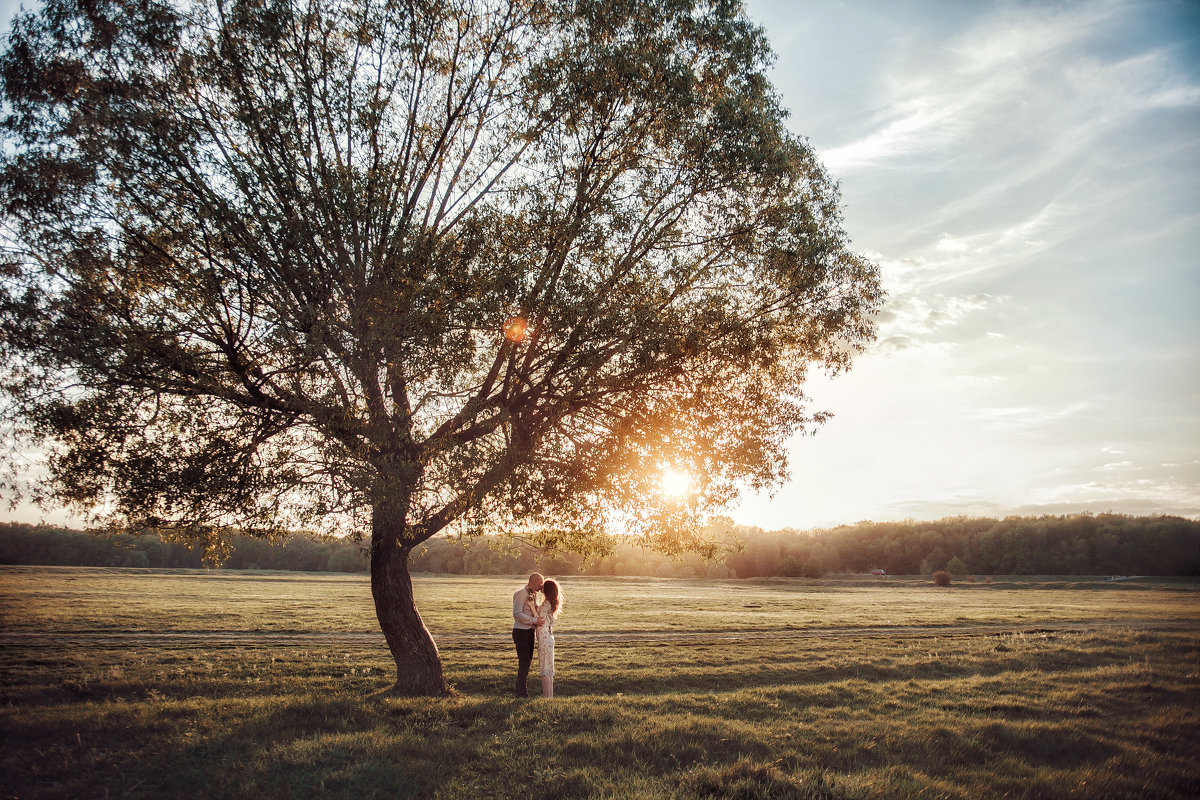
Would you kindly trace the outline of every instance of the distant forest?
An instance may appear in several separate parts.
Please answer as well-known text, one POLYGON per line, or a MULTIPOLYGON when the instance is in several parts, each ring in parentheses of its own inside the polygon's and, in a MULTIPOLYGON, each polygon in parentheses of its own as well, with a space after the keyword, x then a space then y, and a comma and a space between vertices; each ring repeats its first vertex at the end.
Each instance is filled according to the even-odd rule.
MULTIPOLYGON (((543 554, 515 542, 501 548, 496 536, 465 540, 433 539, 411 556, 414 572, 462 574, 520 574, 538 570, 548 574, 641 575, 664 577, 817 577, 840 573, 865 573, 878 568, 892 574, 929 574, 942 569, 956 576, 1130 574, 1164 576, 1200 576, 1200 521, 1168 516, 1136 517, 1112 514, 995 518, 955 517, 929 522, 865 522, 816 531, 766 531, 719 518, 709 532, 729 545, 727 555, 710 563, 694 555, 673 559, 626 544, 608 556, 587 562, 573 554, 543 554)), ((165 540, 155 533, 107 535, 19 523, 0 523, 0 565, 67 565, 160 568, 201 568, 201 548, 165 540)), ((299 533, 277 542, 235 535, 224 568, 304 571, 367 572, 369 563, 361 546, 349 541, 299 533)))

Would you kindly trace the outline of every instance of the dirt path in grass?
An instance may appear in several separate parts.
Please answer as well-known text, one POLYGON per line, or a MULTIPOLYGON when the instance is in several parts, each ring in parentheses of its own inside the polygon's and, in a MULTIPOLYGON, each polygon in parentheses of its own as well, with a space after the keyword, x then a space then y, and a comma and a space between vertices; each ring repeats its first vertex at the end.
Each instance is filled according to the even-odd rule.
MULTIPOLYGON (((826 638, 909 638, 987 636, 1043 636, 1056 634, 1119 630, 1138 631, 1200 631, 1200 620, 1135 619, 1064 621, 1020 624, 1011 623, 823 628, 757 628, 750 630, 673 631, 657 630, 614 632, 582 631, 562 631, 555 635, 565 643, 649 643, 666 642, 688 644, 735 641, 748 637, 776 640, 826 638)), ((42 642, 89 644, 141 643, 220 646, 267 644, 281 645, 360 644, 375 642, 384 645, 382 634, 377 631, 347 632, 204 630, 179 630, 159 631, 139 629, 135 630, 0 631, 0 645, 35 645, 42 642)), ((475 633, 434 633, 439 646, 506 645, 510 643, 509 632, 486 631, 475 633)))

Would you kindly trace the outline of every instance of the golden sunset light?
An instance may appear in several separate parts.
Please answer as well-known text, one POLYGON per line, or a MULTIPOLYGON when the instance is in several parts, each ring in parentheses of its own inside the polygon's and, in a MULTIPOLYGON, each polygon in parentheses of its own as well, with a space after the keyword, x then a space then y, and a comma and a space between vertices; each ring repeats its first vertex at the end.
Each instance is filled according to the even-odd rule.
POLYGON ((738 797, 1200 798, 1200 145, 1200 0, 437 0, 0 0, 0 589, 3 763, 0 797, 379 797, 729 800, 738 797))
POLYGON ((690 490, 692 481, 690 476, 687 472, 671 468, 663 468, 660 481, 662 492, 666 495, 672 497, 682 497, 690 490))

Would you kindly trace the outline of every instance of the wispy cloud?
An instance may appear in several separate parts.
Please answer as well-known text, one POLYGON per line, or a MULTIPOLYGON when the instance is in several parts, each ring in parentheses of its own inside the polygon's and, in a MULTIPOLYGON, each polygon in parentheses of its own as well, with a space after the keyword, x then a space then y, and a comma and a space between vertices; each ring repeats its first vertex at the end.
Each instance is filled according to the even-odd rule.
POLYGON ((925 175, 926 190, 915 176, 903 184, 922 205, 921 225, 895 232, 908 255, 924 259, 918 280, 900 283, 901 289, 920 289, 989 272, 1000 274, 1025 267, 1083 238, 1119 235, 1108 218, 1129 199, 1130 191, 1161 192, 1162 171, 1168 163, 1195 165, 1200 156, 1200 143, 1179 115, 1200 110, 1200 82, 1179 69, 1179 52, 1163 44, 1133 52, 1112 48, 1113 30, 1127 27, 1147 11, 1143 3, 1101 2, 1047 6, 1003 5, 977 18, 969 28, 930 52, 893 54, 877 100, 878 111, 857 137, 821 149, 821 155, 833 173, 866 186, 878 185, 880 170, 925 175), (1148 136, 1137 127, 1165 113, 1177 119, 1175 133, 1148 136))
POLYGON ((888 66, 878 113, 860 137, 822 151, 822 157, 835 174, 877 166, 923 167, 928 155, 958 158, 1002 154, 1012 138, 1044 138, 1043 154, 1051 156, 1075 150, 1080 137, 1098 136, 1104 127, 1132 111, 1150 108, 1195 105, 1200 87, 1180 80, 1163 50, 1113 62, 1095 54, 1114 25, 1139 12, 1136 4, 1094 2, 1067 6, 1003 6, 977 19, 974 25, 931 52, 901 53, 888 66), (981 140, 980 131, 991 132, 991 141, 981 140), (1061 123, 1065 120, 1071 121, 1066 138, 1061 123), (1054 137, 1041 137, 1052 130, 1054 137))

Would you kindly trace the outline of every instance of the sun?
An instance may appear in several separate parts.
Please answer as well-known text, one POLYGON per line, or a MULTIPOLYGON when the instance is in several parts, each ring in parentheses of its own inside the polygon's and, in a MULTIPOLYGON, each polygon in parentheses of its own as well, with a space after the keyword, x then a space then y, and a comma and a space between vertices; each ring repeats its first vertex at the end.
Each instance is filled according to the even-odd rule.
POLYGON ((660 479, 661 489, 664 494, 673 497, 680 497, 686 494, 691 487, 691 477, 687 472, 671 468, 663 468, 660 479))

